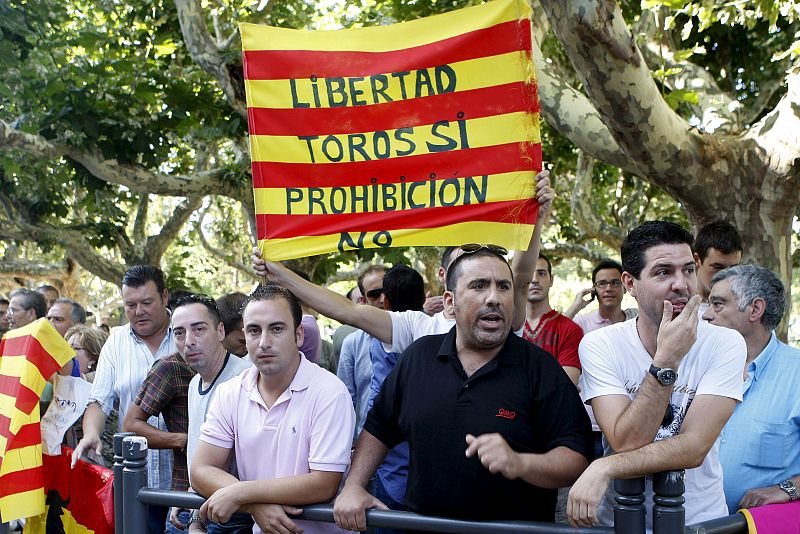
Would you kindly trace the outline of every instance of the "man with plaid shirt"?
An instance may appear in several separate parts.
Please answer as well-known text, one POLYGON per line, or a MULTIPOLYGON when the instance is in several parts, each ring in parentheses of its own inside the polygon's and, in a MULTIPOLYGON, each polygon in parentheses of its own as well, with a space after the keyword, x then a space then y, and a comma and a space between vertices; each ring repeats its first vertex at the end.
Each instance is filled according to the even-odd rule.
POLYGON ((188 385, 195 373, 178 352, 163 359, 156 361, 150 370, 137 396, 127 412, 123 425, 123 431, 129 431, 148 438, 148 448, 173 449, 174 455, 172 474, 172 489, 185 491, 189 488, 186 449, 188 434, 188 385), (147 418, 163 414, 168 431, 161 431, 147 423, 147 418))

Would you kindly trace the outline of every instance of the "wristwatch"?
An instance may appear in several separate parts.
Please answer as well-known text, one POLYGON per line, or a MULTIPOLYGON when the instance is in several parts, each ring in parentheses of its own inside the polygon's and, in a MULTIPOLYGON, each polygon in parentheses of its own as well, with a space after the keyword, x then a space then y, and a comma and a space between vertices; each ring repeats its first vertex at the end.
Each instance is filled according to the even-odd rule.
POLYGON ((675 383, 677 379, 677 372, 670 368, 660 368, 655 366, 651 364, 649 371, 658 381, 661 385, 665 386, 669 386, 675 383))
POLYGON ((187 527, 192 524, 196 523, 200 524, 203 529, 207 529, 207 521, 202 519, 196 509, 191 515, 187 525, 187 527))
POLYGON ((796 486, 791 480, 787 479, 787 480, 781 482, 777 485, 789 495, 790 501, 794 501, 798 499, 798 492, 796 486))

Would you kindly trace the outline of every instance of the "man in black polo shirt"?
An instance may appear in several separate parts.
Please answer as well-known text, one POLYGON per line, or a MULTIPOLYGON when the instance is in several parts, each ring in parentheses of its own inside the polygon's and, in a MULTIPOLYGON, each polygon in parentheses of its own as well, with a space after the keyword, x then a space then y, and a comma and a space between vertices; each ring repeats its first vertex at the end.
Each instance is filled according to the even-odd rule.
POLYGON ((350 530, 366 530, 365 509, 386 507, 363 489, 389 448, 407 439, 410 446, 409 480, 405 503, 410 510, 423 514, 480 520, 512 519, 553 522, 557 488, 571 484, 583 472, 592 457, 592 429, 575 387, 552 356, 510 332, 513 313, 513 288, 511 270, 497 246, 464 246, 464 253, 449 266, 444 300, 447 311, 456 317, 456 326, 447 334, 425 337, 411 344, 384 383, 359 438, 349 477, 333 507, 337 525, 350 530))

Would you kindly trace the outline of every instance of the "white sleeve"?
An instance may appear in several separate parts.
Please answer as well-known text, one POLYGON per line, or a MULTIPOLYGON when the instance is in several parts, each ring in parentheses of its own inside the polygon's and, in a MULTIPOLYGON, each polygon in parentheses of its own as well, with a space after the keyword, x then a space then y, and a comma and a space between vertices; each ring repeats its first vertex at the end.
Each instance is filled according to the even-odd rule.
POLYGON ((340 357, 336 375, 345 385, 350 395, 353 407, 358 403, 355 379, 355 360, 357 349, 356 341, 358 330, 346 336, 342 344, 340 352, 340 357))
POLYGON ((738 331, 731 329, 718 329, 709 350, 705 351, 708 356, 708 366, 698 386, 696 395, 713 395, 731 398, 741 402, 743 398, 743 372, 745 365, 747 350, 745 341, 738 331))
POLYGON ((394 352, 401 353, 416 339, 421 336, 419 330, 419 315, 425 316, 424 312, 412 311, 407 311, 403 312, 389 312, 392 320, 392 345, 383 344, 384 349, 388 352, 394 352))
POLYGON ((614 350, 609 338, 600 329, 586 334, 582 339, 579 346, 579 357, 581 362, 583 386, 581 393, 582 399, 586 402, 595 397, 609 395, 628 395, 623 379, 623 373, 617 366, 619 355, 614 355, 614 350))
POLYGON ((116 396, 113 389, 116 379, 118 357, 116 339, 112 332, 112 337, 108 339, 101 350, 96 369, 91 392, 89 396, 89 403, 93 402, 97 402, 108 417, 114 406, 114 401, 116 396))

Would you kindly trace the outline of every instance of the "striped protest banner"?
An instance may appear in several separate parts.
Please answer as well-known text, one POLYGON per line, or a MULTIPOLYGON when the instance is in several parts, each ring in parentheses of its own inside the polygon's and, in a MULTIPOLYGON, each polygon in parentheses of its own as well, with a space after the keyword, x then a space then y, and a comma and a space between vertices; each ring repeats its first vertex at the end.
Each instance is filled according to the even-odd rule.
POLYGON ((0 343, 0 516, 6 521, 38 515, 45 510, 44 482, 41 441, 39 400, 48 378, 76 355, 73 349, 44 317, 26 326, 7 332, 0 343))
POLYGON ((538 95, 531 53, 530 8, 525 0, 496 0, 489 3, 423 19, 386 26, 330 31, 304 31, 249 24, 241 24, 258 241, 265 258, 279 260, 353 249, 398 246, 455 245, 467 242, 492 242, 513 249, 527 248, 537 211, 533 178, 541 166, 538 95))

